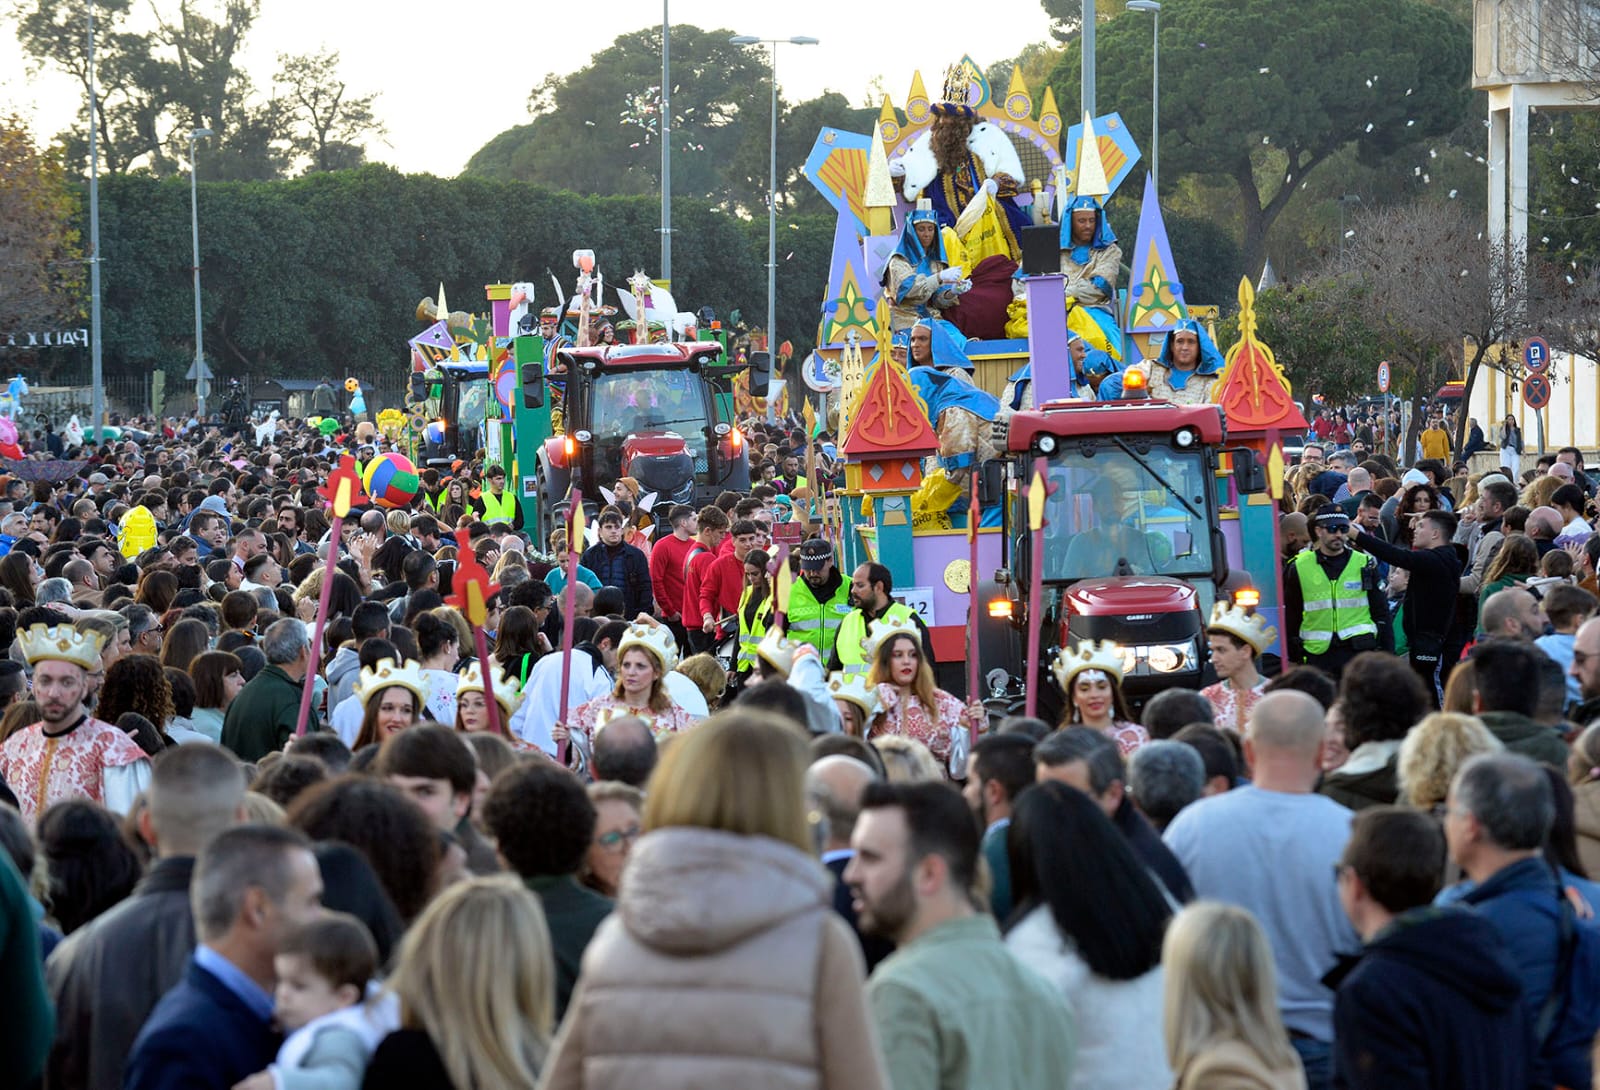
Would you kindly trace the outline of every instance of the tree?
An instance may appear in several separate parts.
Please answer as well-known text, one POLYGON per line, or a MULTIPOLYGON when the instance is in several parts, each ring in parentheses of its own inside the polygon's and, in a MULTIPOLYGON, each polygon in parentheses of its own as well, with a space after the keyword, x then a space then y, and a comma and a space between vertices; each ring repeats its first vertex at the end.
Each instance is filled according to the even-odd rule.
POLYGON ((366 158, 362 142, 387 132, 372 110, 377 94, 358 96, 351 94, 346 83, 338 77, 339 53, 325 50, 296 56, 281 53, 275 82, 283 88, 281 98, 292 133, 289 144, 294 153, 310 162, 309 170, 325 171, 359 166, 366 158))
MULTIPOLYGON (((1333 404, 1347 404, 1372 392, 1378 361, 1383 358, 1384 347, 1371 328, 1356 319, 1348 282, 1327 276, 1292 286, 1279 286, 1256 295, 1257 332, 1261 341, 1272 348, 1276 359, 1294 388, 1296 399, 1304 403, 1313 394, 1321 394, 1333 404)), ((1236 314, 1219 325, 1219 345, 1226 347, 1238 338, 1238 318, 1236 314)))
POLYGON ((1590 110, 1539 114, 1532 120, 1529 219, 1529 249, 1546 253, 1573 272, 1600 261, 1600 164, 1596 163, 1600 140, 1600 114, 1590 110))
POLYGON ((0 117, 0 238, 0 330, 29 330, 78 316, 84 266, 76 226, 76 201, 67 183, 58 151, 43 152, 36 148, 22 120, 14 117, 0 117))
MULTIPOLYGON (((1459 374, 1466 381, 1464 399, 1469 399, 1479 372, 1485 365, 1518 376, 1521 360, 1495 349, 1520 334, 1528 317, 1527 278, 1520 265, 1505 248, 1489 242, 1479 224, 1460 206, 1419 203, 1357 215, 1343 253, 1328 266, 1331 277, 1340 283, 1348 318, 1371 330, 1412 397, 1414 409, 1406 449, 1410 449, 1422 422, 1422 399, 1459 374)), ((1461 444, 1465 414, 1457 420, 1456 450, 1461 444)))
MULTIPOLYGON (((1463 22, 1423 0, 1328 0, 1291 4, 1273 0, 1171 0, 1162 10, 1162 162, 1168 187, 1179 175, 1196 174, 1228 182, 1238 194, 1244 262, 1254 276, 1263 265, 1270 230, 1307 177, 1343 147, 1354 145, 1364 163, 1374 161, 1429 135, 1452 131, 1465 115, 1469 100, 1470 32, 1463 22)), ((1136 12, 1110 18, 1097 35, 1098 100, 1103 110, 1114 106, 1135 129, 1146 127, 1150 113, 1151 36, 1149 23, 1136 12)), ((1050 80, 1064 117, 1075 115, 1078 102, 1079 44, 1071 44, 1050 80)))

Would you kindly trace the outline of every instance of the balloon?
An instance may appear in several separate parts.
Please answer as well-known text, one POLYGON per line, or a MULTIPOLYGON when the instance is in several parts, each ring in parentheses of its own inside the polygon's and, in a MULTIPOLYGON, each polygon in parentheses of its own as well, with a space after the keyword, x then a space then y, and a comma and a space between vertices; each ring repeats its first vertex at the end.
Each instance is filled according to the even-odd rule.
POLYGON ((377 506, 394 509, 404 508, 414 499, 420 489, 420 480, 413 464, 403 455, 391 451, 377 455, 367 466, 363 476, 363 485, 368 495, 377 506))

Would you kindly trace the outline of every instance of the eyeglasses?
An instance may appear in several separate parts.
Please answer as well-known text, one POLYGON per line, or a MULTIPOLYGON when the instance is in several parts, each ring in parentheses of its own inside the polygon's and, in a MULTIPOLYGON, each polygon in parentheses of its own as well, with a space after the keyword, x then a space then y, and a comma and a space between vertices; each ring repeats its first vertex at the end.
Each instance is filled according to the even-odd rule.
POLYGON ((607 851, 615 851, 626 844, 630 844, 640 836, 642 831, 640 825, 632 825, 625 829, 612 831, 598 836, 595 841, 598 846, 607 851))

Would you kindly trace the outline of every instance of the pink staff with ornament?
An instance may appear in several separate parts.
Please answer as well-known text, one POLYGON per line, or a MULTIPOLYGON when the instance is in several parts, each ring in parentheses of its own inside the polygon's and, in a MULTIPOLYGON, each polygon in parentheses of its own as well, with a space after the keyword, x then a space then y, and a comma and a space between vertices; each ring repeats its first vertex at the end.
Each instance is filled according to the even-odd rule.
POLYGON ((460 610, 472 629, 484 687, 484 695, 492 734, 504 736, 507 732, 501 726, 499 708, 494 694, 491 662, 484 627, 486 621, 489 601, 500 587, 490 582, 490 575, 478 560, 467 529, 463 528, 455 532, 458 545, 456 566, 452 579, 452 595, 446 601, 460 610))

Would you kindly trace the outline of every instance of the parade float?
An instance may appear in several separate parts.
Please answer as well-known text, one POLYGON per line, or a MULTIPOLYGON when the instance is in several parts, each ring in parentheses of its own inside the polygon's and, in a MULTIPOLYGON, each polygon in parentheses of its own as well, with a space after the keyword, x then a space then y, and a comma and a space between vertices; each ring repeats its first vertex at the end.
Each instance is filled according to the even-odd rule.
POLYGON ((1281 494, 1281 433, 1305 427, 1285 379, 1255 333, 1250 286, 1241 287, 1241 340, 1223 356, 1198 318, 1215 316, 1186 301, 1152 186, 1147 182, 1128 275, 1103 205, 1132 172, 1140 152, 1115 113, 1065 128, 1048 89, 1038 105, 1017 74, 998 101, 970 57, 947 71, 941 100, 931 101, 918 74, 902 116, 887 99, 870 136, 823 129, 805 172, 839 217, 815 350, 801 374, 836 415, 845 476, 837 535, 845 570, 870 559, 890 567, 897 597, 918 610, 929 628, 944 685, 1017 695, 1052 690, 1046 666, 1053 649, 1080 638, 1111 639, 1124 649, 1131 697, 1176 684, 1199 686, 1205 662, 1203 620, 1219 595, 1274 615, 1279 598, 1274 494, 1281 494), (1178 343, 1194 346, 1197 363, 1171 357, 1178 343))

